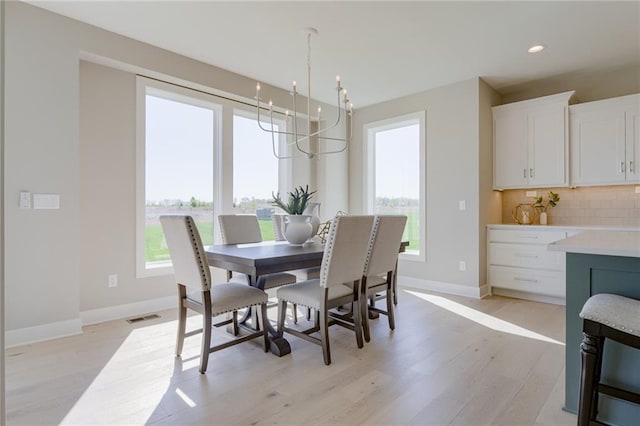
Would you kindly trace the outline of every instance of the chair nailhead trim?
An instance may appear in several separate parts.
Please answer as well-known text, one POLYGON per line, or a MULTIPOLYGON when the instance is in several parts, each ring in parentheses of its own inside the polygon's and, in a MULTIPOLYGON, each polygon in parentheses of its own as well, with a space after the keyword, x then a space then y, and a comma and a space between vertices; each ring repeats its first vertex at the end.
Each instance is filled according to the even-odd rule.
POLYGON ((373 246, 374 245, 374 241, 377 234, 378 228, 379 227, 380 217, 376 215, 370 239, 369 241, 368 252, 365 263, 364 272, 364 276, 367 276, 368 274, 369 265, 373 246))
MULTIPOLYGON (((211 286, 209 281, 208 281, 203 260, 203 255, 200 251, 200 248, 198 244, 198 240, 195 233, 193 225, 194 225, 193 219, 189 216, 185 216, 186 225, 190 234, 193 245, 198 263, 200 271, 201 278, 203 285, 204 290, 210 290, 211 286)), ((208 263, 206 267, 208 268, 208 263)))

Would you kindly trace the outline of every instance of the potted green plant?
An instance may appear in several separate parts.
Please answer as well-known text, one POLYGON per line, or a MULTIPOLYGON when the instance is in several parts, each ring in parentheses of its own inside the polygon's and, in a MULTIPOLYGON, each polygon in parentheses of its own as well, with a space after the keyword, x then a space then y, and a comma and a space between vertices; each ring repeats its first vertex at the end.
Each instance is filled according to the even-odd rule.
POLYGON ((273 205, 280 208, 291 215, 302 215, 308 203, 315 191, 310 192, 307 184, 304 188, 301 186, 297 187, 291 192, 289 192, 289 200, 285 203, 281 198, 279 192, 275 194, 272 193, 273 199, 273 205))
POLYGON ((533 206, 540 210, 540 225, 547 225, 547 209, 552 208, 550 207, 555 207, 560 200, 559 194, 552 192, 554 191, 549 191, 546 203, 544 201, 543 196, 535 198, 533 206))
POLYGON ((304 187, 300 186, 289 192, 289 198, 286 203, 282 200, 279 194, 272 194, 273 198, 273 205, 278 207, 288 213, 282 217, 282 234, 289 243, 293 245, 301 245, 310 238, 312 237, 313 233, 312 215, 305 212, 311 198, 315 191, 310 192, 308 186, 304 187))

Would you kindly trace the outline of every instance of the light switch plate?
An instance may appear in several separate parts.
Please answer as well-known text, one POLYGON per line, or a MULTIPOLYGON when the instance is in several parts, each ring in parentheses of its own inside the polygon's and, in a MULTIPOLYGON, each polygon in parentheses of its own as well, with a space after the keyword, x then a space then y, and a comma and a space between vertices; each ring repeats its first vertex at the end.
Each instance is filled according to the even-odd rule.
POLYGON ((640 194, 640 186, 636 186, 635 188, 635 192, 636 194, 640 194))
POLYGON ((19 203, 19 208, 22 209, 30 209, 31 207, 31 193, 27 191, 22 191, 20 192, 19 203))
POLYGON ((464 211, 466 210, 466 201, 464 200, 460 200, 459 203, 459 210, 464 211))
POLYGON ((59 194, 33 194, 33 209, 60 209, 60 198, 59 194))

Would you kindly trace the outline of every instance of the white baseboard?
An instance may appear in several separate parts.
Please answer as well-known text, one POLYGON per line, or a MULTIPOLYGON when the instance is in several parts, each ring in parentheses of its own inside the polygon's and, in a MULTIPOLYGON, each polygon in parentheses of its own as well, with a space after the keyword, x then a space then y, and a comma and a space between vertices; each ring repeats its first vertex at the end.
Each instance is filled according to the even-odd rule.
POLYGON ((177 296, 168 296, 161 298, 127 304, 85 311, 80 312, 80 318, 13 330, 7 330, 5 336, 5 347, 7 348, 65 337, 82 333, 82 326, 108 321, 142 315, 157 311, 174 308, 177 304, 177 296))
POLYGON ((80 334, 82 334, 80 318, 69 320, 12 330, 7 330, 5 336, 5 342, 7 348, 44 341, 80 334))
POLYGON ((529 300, 546 303, 561 305, 566 305, 566 301, 565 298, 560 297, 537 294, 508 289, 492 287, 492 293, 496 295, 529 300))
POLYGON ((477 287, 430 280, 427 280, 398 275, 398 286, 416 289, 456 295, 479 299, 484 297, 490 294, 490 287, 487 285, 477 287))
POLYGON ((84 311, 80 312, 80 320, 83 326, 108 321, 137 316, 147 314, 153 312, 177 307, 177 296, 166 296, 168 297, 159 298, 138 302, 84 311))

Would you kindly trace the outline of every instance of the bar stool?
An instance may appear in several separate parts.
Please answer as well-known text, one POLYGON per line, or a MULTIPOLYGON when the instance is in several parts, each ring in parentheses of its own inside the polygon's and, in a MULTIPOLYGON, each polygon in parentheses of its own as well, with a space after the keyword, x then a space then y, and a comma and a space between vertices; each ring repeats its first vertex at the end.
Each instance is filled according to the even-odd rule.
POLYGON ((598 397, 600 393, 640 405, 640 394, 600 383, 604 343, 606 338, 640 350, 640 300, 609 294, 597 294, 588 299, 579 315, 583 320, 583 340, 580 348, 582 365, 581 370, 578 416, 578 425, 602 424, 596 420, 598 409, 598 397))

